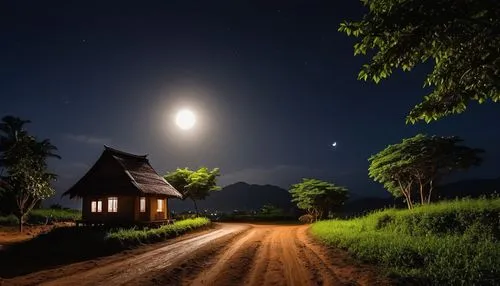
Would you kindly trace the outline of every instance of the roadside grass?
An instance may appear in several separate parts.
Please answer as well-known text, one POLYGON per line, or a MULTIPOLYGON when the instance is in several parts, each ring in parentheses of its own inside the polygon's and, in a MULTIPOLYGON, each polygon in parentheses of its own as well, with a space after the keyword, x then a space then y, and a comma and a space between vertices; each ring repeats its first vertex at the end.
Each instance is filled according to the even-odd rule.
POLYGON ((409 210, 389 209, 375 212, 366 216, 349 220, 335 220, 321 221, 312 225, 311 233, 327 244, 346 249, 360 259, 387 267, 391 273, 400 278, 419 281, 424 284, 495 285, 500 285, 500 199, 468 199, 442 202, 409 210))
POLYGON ((200 217, 198 218, 186 219, 169 225, 165 225, 158 228, 144 229, 139 229, 133 228, 112 230, 106 234, 104 239, 107 241, 118 244, 125 247, 134 246, 141 244, 158 242, 170 238, 175 237, 195 229, 211 225, 211 222, 208 218, 200 217))
POLYGON ((4 250, 0 251, 0 261, 8 261, 0 269, 0 277, 7 278, 18 276, 71 263, 93 259, 114 254, 121 251, 133 248, 141 244, 159 242, 204 227, 208 227, 211 222, 206 218, 197 218, 179 221, 173 224, 155 228, 141 230, 136 228, 126 229, 110 229, 94 227, 55 227, 49 232, 37 236, 30 240, 11 245, 4 250))
POLYGON ((5 225, 9 226, 13 225, 17 225, 19 220, 17 218, 15 215, 11 214, 11 215, 4 216, 0 216, 0 225, 5 225))
POLYGON ((81 219, 81 211, 73 209, 35 209, 30 212, 28 219, 28 222, 33 224, 44 223, 48 220, 55 222, 73 222, 77 220, 81 219))
MULTIPOLYGON (((31 224, 43 224, 55 222, 73 222, 77 220, 81 219, 81 211, 72 209, 33 209, 28 215, 26 219, 26 223, 31 224)), ((19 221, 15 215, 11 214, 6 216, 0 216, 0 225, 17 225, 19 221)))

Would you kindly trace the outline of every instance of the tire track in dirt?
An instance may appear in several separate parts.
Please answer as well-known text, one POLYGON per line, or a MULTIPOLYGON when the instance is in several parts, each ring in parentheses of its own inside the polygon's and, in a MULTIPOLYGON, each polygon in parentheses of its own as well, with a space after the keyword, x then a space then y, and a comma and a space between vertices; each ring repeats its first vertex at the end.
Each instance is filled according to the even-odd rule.
POLYGON ((252 230, 245 236, 220 251, 215 261, 218 261, 196 275, 194 279, 187 281, 182 285, 249 285, 253 286, 282 285, 298 286, 307 285, 324 285, 328 286, 347 285, 391 285, 388 281, 379 277, 373 266, 361 266, 340 249, 333 253, 336 256, 332 259, 330 250, 316 243, 308 236, 308 226, 288 226, 252 225, 252 230))
POLYGON ((218 230, 170 245, 133 257, 124 260, 87 271, 82 273, 78 273, 41 284, 44 285, 122 285, 144 274, 157 272, 167 268, 180 261, 184 258, 197 251, 202 247, 220 238, 243 231, 249 227, 238 225, 227 225, 218 230))
MULTIPOLYGON (((298 235, 301 229, 293 233, 295 242, 300 253, 306 263, 305 267, 308 269, 312 276, 312 281, 314 281, 316 285, 326 285, 324 286, 342 285, 344 284, 331 269, 327 263, 319 258, 316 253, 312 252, 306 241, 304 241, 302 236, 298 235)), ((302 228, 303 230, 307 230, 306 228, 302 228)))
POLYGON ((252 228, 247 234, 235 241, 224 249, 217 258, 215 263, 197 275, 195 279, 191 281, 186 281, 185 285, 212 285, 216 286, 233 285, 239 285, 242 279, 248 271, 248 266, 255 258, 256 253, 260 246, 260 239, 266 236, 269 231, 256 228, 252 228))

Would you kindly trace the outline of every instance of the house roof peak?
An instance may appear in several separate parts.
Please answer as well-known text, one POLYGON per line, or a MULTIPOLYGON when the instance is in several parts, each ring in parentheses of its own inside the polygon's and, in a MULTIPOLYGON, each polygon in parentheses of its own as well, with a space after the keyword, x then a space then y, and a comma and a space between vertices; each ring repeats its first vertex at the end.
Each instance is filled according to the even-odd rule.
POLYGON ((149 154, 143 155, 138 155, 122 151, 111 147, 106 145, 104 145, 105 151, 111 152, 114 155, 121 157, 127 157, 139 159, 146 159, 148 155, 149 154))

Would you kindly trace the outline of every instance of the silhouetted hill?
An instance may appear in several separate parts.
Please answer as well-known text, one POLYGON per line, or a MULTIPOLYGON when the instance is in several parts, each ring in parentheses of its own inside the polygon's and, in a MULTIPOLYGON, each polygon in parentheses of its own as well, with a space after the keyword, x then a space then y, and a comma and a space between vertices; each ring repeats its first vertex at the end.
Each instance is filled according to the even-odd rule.
MULTIPOLYGON (((260 185, 248 184, 243 182, 239 182, 224 187, 222 190, 214 192, 205 200, 198 203, 199 209, 202 210, 207 209, 211 211, 216 210, 224 212, 231 212, 234 210, 246 211, 255 210, 259 210, 263 205, 270 204, 282 209, 287 212, 295 209, 294 205, 291 202, 291 197, 287 190, 271 185, 260 185)), ((192 202, 188 200, 184 201, 176 200, 172 200, 168 203, 171 203, 172 209, 176 211, 193 210, 193 206, 192 202)))

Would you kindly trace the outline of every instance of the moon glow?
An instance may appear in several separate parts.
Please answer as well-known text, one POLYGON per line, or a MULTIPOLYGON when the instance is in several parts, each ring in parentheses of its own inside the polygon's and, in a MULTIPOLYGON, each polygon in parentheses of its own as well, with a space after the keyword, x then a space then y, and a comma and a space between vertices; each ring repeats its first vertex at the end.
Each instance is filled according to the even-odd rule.
POLYGON ((176 123, 178 127, 184 130, 188 130, 192 128, 195 124, 196 122, 196 118, 193 112, 189 110, 185 109, 183 109, 178 112, 176 116, 176 123))
POLYGON ((336 147, 337 146, 337 142, 335 142, 331 144, 333 145, 331 146, 336 147))

